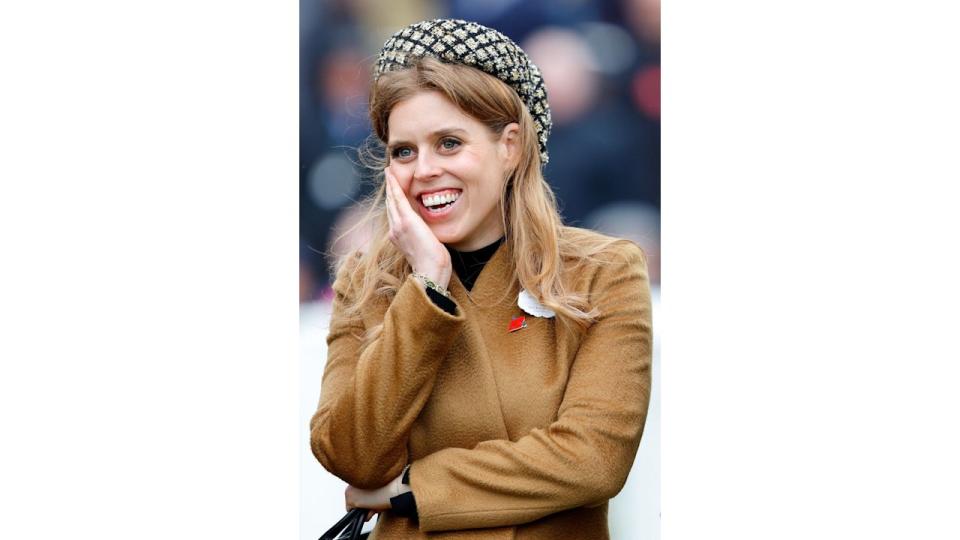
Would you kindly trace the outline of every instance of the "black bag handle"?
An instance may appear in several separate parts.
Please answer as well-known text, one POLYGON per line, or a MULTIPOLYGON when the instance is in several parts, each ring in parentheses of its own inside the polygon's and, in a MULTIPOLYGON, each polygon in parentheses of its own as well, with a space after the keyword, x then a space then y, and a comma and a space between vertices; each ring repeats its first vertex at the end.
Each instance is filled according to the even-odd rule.
POLYGON ((318 540, 361 540, 361 533, 367 512, 367 509, 357 508, 353 508, 332 527, 321 536, 318 540))
POLYGON ((360 540, 361 536, 361 532, 365 521, 366 510, 360 509, 361 510, 358 518, 354 522, 354 526, 349 536, 349 540, 360 540))

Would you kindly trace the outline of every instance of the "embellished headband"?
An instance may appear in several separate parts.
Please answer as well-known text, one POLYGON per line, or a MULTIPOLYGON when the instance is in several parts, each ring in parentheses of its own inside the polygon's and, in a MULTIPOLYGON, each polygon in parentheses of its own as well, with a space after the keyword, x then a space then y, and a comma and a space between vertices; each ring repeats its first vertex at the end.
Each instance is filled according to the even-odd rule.
POLYGON ((532 116, 537 134, 542 165, 546 165, 549 158, 546 145, 552 126, 551 116, 546 91, 540 71, 523 50, 509 38, 501 33, 477 23, 456 19, 434 19, 413 24, 395 33, 383 46, 378 55, 374 73, 375 81, 385 72, 402 69, 411 65, 413 59, 429 56, 442 61, 470 66, 496 77, 515 90, 532 116))

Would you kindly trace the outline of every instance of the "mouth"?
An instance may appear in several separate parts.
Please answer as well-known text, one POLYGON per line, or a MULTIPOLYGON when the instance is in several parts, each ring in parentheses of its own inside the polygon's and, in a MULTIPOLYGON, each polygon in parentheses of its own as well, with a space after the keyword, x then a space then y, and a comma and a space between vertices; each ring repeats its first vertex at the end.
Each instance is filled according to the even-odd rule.
POLYGON ((426 197, 422 196, 417 198, 421 215, 428 221, 436 221, 444 218, 448 216, 455 210, 463 196, 462 190, 444 190, 438 194, 430 193, 426 197))

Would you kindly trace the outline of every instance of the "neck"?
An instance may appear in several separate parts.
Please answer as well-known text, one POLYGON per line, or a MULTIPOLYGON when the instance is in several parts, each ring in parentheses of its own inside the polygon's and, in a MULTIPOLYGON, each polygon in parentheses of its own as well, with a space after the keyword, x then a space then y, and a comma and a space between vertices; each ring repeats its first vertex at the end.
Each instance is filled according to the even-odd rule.
POLYGON ((497 239, 472 248, 466 247, 462 244, 458 245, 448 244, 446 246, 448 250, 465 254, 476 253, 482 251, 495 245, 499 245, 506 237, 502 235, 497 239))

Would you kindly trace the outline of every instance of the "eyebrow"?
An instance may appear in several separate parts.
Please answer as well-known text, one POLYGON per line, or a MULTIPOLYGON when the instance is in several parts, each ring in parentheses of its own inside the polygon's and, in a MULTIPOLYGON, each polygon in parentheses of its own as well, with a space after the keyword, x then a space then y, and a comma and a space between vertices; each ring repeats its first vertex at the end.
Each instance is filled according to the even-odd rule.
MULTIPOLYGON (((432 139, 436 139, 445 136, 459 133, 466 135, 467 131, 461 128, 451 127, 445 127, 434 131, 429 134, 432 139)), ((410 144, 406 141, 402 140, 396 140, 388 142, 387 149, 389 151, 402 144, 410 144)))

